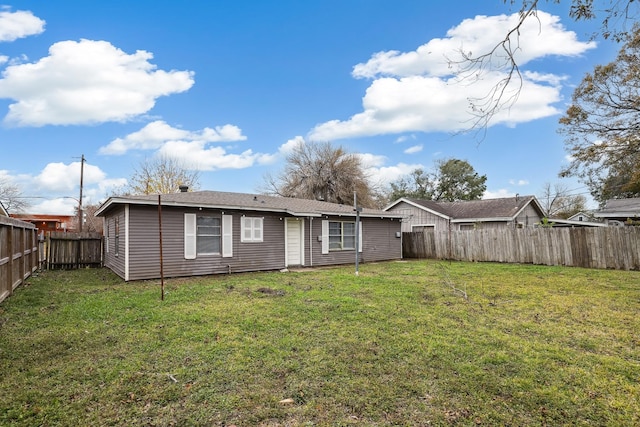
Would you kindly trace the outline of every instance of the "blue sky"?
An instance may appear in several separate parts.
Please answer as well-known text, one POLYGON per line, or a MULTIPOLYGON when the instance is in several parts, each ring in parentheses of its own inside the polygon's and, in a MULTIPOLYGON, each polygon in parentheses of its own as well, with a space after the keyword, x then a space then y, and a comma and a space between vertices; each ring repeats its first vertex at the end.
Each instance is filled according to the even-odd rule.
POLYGON ((329 141, 361 156, 373 183, 383 186, 420 166, 429 171, 439 159, 456 158, 468 161, 478 173, 488 176, 486 198, 541 193, 544 183, 563 183, 576 194, 588 192, 577 180, 560 180, 557 173, 568 162, 556 124, 571 98, 572 89, 595 64, 611 62, 619 48, 611 43, 588 40, 595 24, 575 23, 567 17, 568 1, 556 6, 543 3, 538 18, 523 29, 518 56, 524 76, 524 88, 515 106, 497 116, 484 135, 458 133, 469 126, 468 97, 484 93, 501 74, 492 72, 473 84, 457 81, 446 61, 460 50, 480 52, 503 38, 517 11, 499 0, 483 1, 282 0, 273 2, 241 0, 173 2, 160 0, 86 2, 79 1, 18 1, 0 7, 0 179, 20 185, 34 213, 72 214, 79 194, 80 156, 85 155, 83 200, 88 204, 103 201, 113 188, 123 185, 142 161, 165 153, 200 171, 200 189, 253 193, 260 190, 266 174, 278 175, 291 145, 303 141, 329 141))

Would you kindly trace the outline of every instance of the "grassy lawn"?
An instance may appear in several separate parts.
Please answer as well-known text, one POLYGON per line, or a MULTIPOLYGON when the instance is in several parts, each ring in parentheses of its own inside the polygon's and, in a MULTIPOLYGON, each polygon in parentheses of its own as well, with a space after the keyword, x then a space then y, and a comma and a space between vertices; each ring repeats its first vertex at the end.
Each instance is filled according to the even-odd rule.
POLYGON ((529 425, 640 426, 640 272, 612 271, 539 266, 411 261, 363 264, 357 277, 352 266, 301 271, 227 275, 167 280, 165 300, 161 302, 159 281, 125 283, 107 270, 91 270, 46 272, 34 277, 0 305, 0 426, 162 425, 253 426, 340 426, 529 425))

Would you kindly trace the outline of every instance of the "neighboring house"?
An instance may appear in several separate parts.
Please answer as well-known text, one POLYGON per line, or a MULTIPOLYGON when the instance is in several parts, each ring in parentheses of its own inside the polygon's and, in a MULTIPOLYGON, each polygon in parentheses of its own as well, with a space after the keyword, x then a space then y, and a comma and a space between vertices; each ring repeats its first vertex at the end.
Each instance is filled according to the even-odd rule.
POLYGON ((9 215, 6 209, 0 200, 0 216, 3 216, 8 217, 9 215))
POLYGON ((579 227, 608 227, 604 222, 599 222, 595 221, 570 219, 554 218, 548 218, 548 224, 554 228, 563 227, 570 227, 574 228, 579 227))
POLYGON ((72 227, 76 218, 70 215, 37 214, 10 214, 11 217, 34 224, 38 230, 38 234, 42 236, 46 235, 49 231, 74 231, 72 227))
POLYGON ((576 221, 595 222, 592 214, 583 212, 581 211, 567 218, 568 221, 576 221))
POLYGON ((506 227, 515 228, 531 227, 540 222, 545 215, 542 208, 534 196, 516 196, 516 197, 468 201, 446 202, 405 198, 398 199, 383 210, 402 215, 402 232, 430 230, 440 231, 447 230, 463 230, 506 227))
POLYGON ((604 207, 594 212, 594 217, 601 219, 609 226, 623 226, 629 224, 638 223, 640 220, 640 198, 627 198, 625 199, 613 199, 607 200, 604 207))
POLYGON ((402 257, 400 216, 394 213, 370 209, 362 209, 359 215, 359 226, 356 230, 356 213, 353 206, 335 204, 319 201, 248 194, 208 191, 199 191, 159 195, 111 197, 97 209, 96 216, 103 217, 105 242, 104 265, 126 280, 160 278, 160 235, 162 236, 162 263, 164 277, 171 277, 282 269, 292 266, 320 266, 355 263, 356 245, 359 249, 359 262, 367 262, 398 259, 402 257), (160 234, 159 217, 162 225, 160 234))

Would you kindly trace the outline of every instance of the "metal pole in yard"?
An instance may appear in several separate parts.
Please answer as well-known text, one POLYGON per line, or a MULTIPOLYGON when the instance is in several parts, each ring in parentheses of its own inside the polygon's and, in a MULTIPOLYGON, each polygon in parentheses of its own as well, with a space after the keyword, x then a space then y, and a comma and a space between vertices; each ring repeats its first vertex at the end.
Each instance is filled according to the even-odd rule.
POLYGON ((357 203, 357 195, 354 190, 354 209, 356 213, 355 232, 355 275, 358 276, 359 274, 359 224, 360 220, 359 215, 361 208, 358 208, 357 203))
POLYGON ((83 172, 85 160, 84 154, 82 154, 81 158, 80 181, 80 188, 78 204, 78 231, 81 232, 83 231, 83 211, 82 207, 83 189, 83 172))
POLYGON ((159 232, 159 243, 160 265, 161 291, 161 300, 164 300, 164 287, 163 264, 163 251, 162 228, 162 217, 161 200, 161 196, 162 195, 158 194, 158 210, 159 232))

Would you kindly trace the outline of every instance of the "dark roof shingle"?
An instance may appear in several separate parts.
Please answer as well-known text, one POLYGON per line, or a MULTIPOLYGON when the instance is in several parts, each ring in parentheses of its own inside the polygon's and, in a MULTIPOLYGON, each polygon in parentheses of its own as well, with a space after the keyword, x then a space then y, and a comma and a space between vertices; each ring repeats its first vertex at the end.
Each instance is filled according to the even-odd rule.
MULTIPOLYGON (((320 201, 254 194, 212 191, 196 191, 194 192, 181 192, 161 195, 161 201, 163 205, 183 206, 194 206, 214 208, 284 212, 297 216, 318 216, 324 214, 347 215, 355 215, 354 206, 338 204, 320 201)), ((99 208, 96 214, 100 214, 113 204, 157 204, 158 194, 152 195, 117 197, 110 198, 99 208)), ((381 210, 367 208, 362 208, 361 216, 400 217, 395 214, 381 210)))

